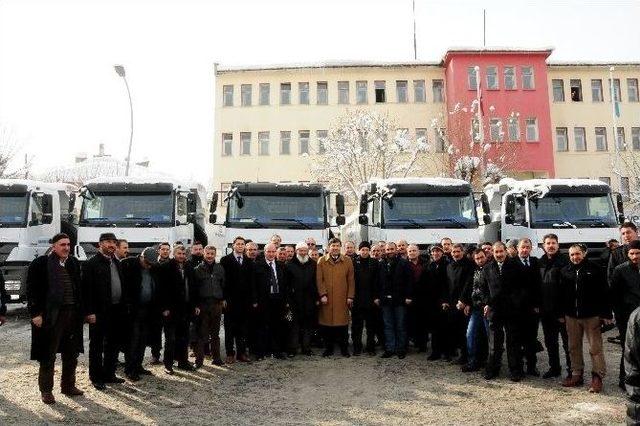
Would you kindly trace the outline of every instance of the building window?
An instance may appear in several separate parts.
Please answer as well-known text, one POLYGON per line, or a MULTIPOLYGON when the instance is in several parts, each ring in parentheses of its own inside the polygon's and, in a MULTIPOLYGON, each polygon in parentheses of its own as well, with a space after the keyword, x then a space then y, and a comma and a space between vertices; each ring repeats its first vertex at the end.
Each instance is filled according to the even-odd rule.
POLYGON ((425 80, 415 80, 413 81, 414 91, 414 102, 418 103, 422 103, 426 102, 425 80))
POLYGON ((375 99, 376 103, 385 103, 386 101, 386 82, 384 81, 375 81, 375 99))
POLYGON ((223 106, 233 106, 233 85, 224 85, 223 88, 223 106))
POLYGON ((251 106, 252 102, 252 85, 250 84, 242 84, 241 87, 241 106, 251 106))
POLYGON ((310 132, 307 130, 300 130, 299 133, 299 154, 301 155, 305 154, 309 155, 309 138, 310 132))
POLYGON ((553 101, 556 102, 564 102, 565 100, 564 87, 563 80, 561 79, 553 79, 552 81, 553 93, 553 101))
POLYGON ((627 177, 620 177, 620 192, 624 200, 627 201, 630 199, 630 187, 629 178, 627 177))
POLYGON ((280 104, 283 105, 289 105, 291 102, 291 83, 281 83, 280 88, 280 104))
POLYGON ((280 154, 283 155, 289 155, 290 153, 291 132, 289 131, 281 131, 280 134, 280 154))
POLYGON ((525 66, 521 68, 522 76, 522 88, 527 90, 531 90, 535 88, 535 84, 533 67, 531 66, 525 66))
POLYGON ((299 82, 298 84, 299 96, 299 104, 308 105, 309 103, 309 83, 307 82, 299 82))
POLYGON ((501 142, 502 140, 502 124, 500 119, 498 118, 491 118, 490 121, 490 134, 491 142, 501 142))
MULTIPOLYGON (((615 95, 615 99, 616 103, 621 101, 620 80, 618 79, 613 79, 613 87, 615 95)), ((611 79, 608 79, 609 93, 611 99, 611 79)))
POLYGON ((316 132, 316 136, 318 144, 318 153, 323 155, 326 151, 325 142, 328 136, 328 131, 326 130, 317 130, 316 132))
POLYGON ((596 127, 595 130, 595 134, 596 150, 599 151, 607 151, 608 149, 608 144, 607 139, 606 128, 604 127, 596 127))
POLYGON ((415 131, 416 142, 419 143, 423 143, 423 144, 427 142, 427 129, 425 128, 416 128, 415 131))
POLYGON ((341 104, 349 104, 349 82, 347 81, 339 81, 338 84, 338 103, 341 104))
POLYGON ((442 153, 446 151, 446 147, 445 136, 446 129, 444 128, 436 128, 435 131, 435 151, 439 153, 442 153))
POLYGON ((432 82, 433 102, 436 103, 443 103, 444 101, 444 81, 442 80, 433 80, 432 82))
POLYGON ((251 132, 240 132, 240 155, 251 155, 251 132))
POLYGON ((624 127, 618 127, 617 130, 617 149, 620 150, 626 150, 626 143, 624 127))
POLYGON ((477 83, 475 67, 468 67, 467 71, 468 77, 468 89, 471 90, 476 90, 478 85, 477 83))
POLYGON ((473 116, 471 120, 471 129, 472 143, 480 143, 481 141, 481 136, 479 122, 477 116, 473 116))
POLYGON ((628 101, 631 102, 639 102, 638 83, 638 79, 636 78, 628 78, 627 80, 628 96, 628 101))
POLYGON ((556 130, 556 139, 557 151, 560 152, 564 152, 568 151, 568 131, 566 127, 557 127, 556 130))
POLYGON ((583 100, 582 88, 580 79, 571 79, 570 82, 570 86, 571 100, 574 102, 582 102, 583 100))
POLYGON ((327 105, 328 103, 328 83, 326 82, 317 82, 317 104, 320 105, 327 105))
POLYGON ((640 127, 632 127, 631 129, 632 143, 632 148, 635 152, 636 151, 640 150, 640 127))
POLYGON ((535 118, 527 118, 526 121, 526 138, 527 142, 534 142, 539 140, 538 126, 537 119, 535 118))
POLYGON ((575 150, 578 151, 585 151, 587 150, 586 141, 586 137, 585 128, 583 127, 576 127, 574 128, 575 150))
POLYGON ((488 66, 487 69, 486 79, 487 81, 487 88, 490 90, 495 90, 499 89, 498 79, 497 72, 497 67, 493 66, 488 66))
POLYGON ((222 156, 230 156, 232 155, 232 151, 233 137, 232 133, 223 133, 222 136, 222 156))
POLYGON ((259 105, 270 105, 270 83, 260 83, 259 87, 260 93, 259 105))
POLYGON ((506 90, 515 90, 517 87, 516 82, 515 67, 511 66, 506 66, 504 69, 504 85, 506 90))
POLYGON ((510 117, 508 121, 508 133, 509 141, 514 142, 516 142, 520 140, 520 136, 519 119, 516 117, 510 117))
POLYGON ((357 99, 356 100, 357 104, 367 104, 368 102, 368 85, 367 81, 357 81, 356 84, 356 95, 357 99))
POLYGON ((262 132, 258 132, 259 155, 265 155, 263 156, 269 155, 269 140, 270 132, 266 131, 262 132))
POLYGON ((591 84, 592 102, 603 102, 602 80, 600 79, 591 79, 591 84))
POLYGON ((406 80, 397 80, 396 83, 396 87, 397 103, 404 103, 408 102, 408 95, 407 88, 408 84, 406 80))

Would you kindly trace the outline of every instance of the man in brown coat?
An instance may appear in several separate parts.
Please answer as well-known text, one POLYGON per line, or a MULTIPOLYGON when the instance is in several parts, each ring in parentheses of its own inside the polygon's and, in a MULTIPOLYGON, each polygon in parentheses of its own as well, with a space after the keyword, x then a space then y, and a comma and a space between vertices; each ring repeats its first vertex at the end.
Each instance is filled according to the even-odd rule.
POLYGON ((341 354, 345 357, 349 357, 348 344, 348 334, 349 310, 353 303, 355 289, 354 270, 352 261, 348 256, 340 254, 342 244, 339 239, 334 238, 329 241, 328 254, 319 259, 316 272, 318 291, 320 298, 319 323, 323 330, 326 348, 322 357, 332 356, 336 339, 340 346, 341 354))

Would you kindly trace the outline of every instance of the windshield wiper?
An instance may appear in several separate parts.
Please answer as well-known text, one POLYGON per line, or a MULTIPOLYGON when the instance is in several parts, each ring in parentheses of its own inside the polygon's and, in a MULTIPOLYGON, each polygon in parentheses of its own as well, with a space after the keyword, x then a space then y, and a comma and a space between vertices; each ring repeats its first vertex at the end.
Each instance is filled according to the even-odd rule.
POLYGON ((307 224, 303 222, 303 221, 299 219, 289 218, 273 218, 270 220, 277 220, 282 221, 295 222, 301 225, 306 229, 311 229, 311 227, 307 224))
POLYGON ((577 227, 570 222, 565 220, 559 219, 536 219, 535 218, 534 223, 552 223, 552 227, 555 228, 575 228, 577 227))
POLYGON ((250 220, 261 228, 265 228, 265 227, 262 223, 255 219, 250 217, 239 217, 241 218, 236 217, 231 219, 230 218, 229 222, 235 221, 250 220))
POLYGON ((452 218, 436 218, 434 219, 429 219, 430 222, 435 222, 440 221, 453 223, 457 225, 458 225, 458 227, 466 229, 468 227, 456 219, 452 218))
POLYGON ((603 219, 592 217, 588 218, 573 219, 575 220, 573 221, 580 222, 589 222, 589 226, 592 227, 607 227, 607 224, 604 219, 603 219))
POLYGON ((410 224, 414 226, 415 228, 420 229, 424 228, 424 226, 412 219, 408 219, 393 218, 389 219, 385 219, 386 222, 405 222, 410 224))

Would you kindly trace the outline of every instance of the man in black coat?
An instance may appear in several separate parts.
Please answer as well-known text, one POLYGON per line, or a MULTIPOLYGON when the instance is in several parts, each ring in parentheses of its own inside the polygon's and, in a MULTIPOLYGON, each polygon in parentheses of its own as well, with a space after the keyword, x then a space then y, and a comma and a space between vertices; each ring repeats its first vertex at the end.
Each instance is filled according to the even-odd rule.
MULTIPOLYGON (((520 350, 527 362, 526 375, 539 376, 537 368, 537 339, 539 307, 541 302, 541 281, 539 259, 530 256, 532 245, 528 238, 523 238, 518 241, 517 250, 517 255, 505 264, 503 273, 504 295, 507 302, 506 313, 508 320, 517 330, 513 330, 518 336, 517 340, 512 338, 511 342, 518 345, 518 348, 509 348, 514 354, 520 350)), ((512 380, 516 381, 522 378, 522 356, 518 356, 518 367, 512 374, 512 380)))
POLYGON ((159 309, 162 314, 163 320, 165 342, 163 359, 165 370, 168 374, 173 374, 173 363, 177 360, 179 369, 189 371, 195 370, 193 366, 188 360, 189 323, 194 310, 192 290, 194 278, 194 272, 187 263, 186 247, 179 245, 173 248, 173 258, 159 266, 160 287, 159 298, 159 309))
POLYGON ((301 353, 308 356, 312 354, 311 349, 311 339, 317 319, 317 308, 319 297, 316 282, 316 264, 308 255, 309 249, 306 243, 302 242, 295 245, 296 254, 292 260, 285 265, 289 287, 291 309, 293 316, 291 324, 289 349, 288 347, 289 356, 294 356, 300 346, 301 353))
POLYGON ((126 345, 127 327, 127 311, 125 293, 120 267, 120 263, 114 257, 117 239, 113 233, 102 233, 99 238, 99 249, 97 254, 83 264, 82 275, 82 289, 85 314, 89 323, 89 375, 93 386, 98 390, 105 390, 105 383, 123 383, 124 379, 117 377, 116 372, 119 350, 126 345))
POLYGON ((286 359, 285 350, 288 324, 286 318, 289 307, 289 291, 285 269, 285 265, 275 260, 277 249, 275 243, 269 243, 264 248, 264 257, 256 261, 254 265, 254 279, 252 297, 252 305, 257 323, 256 360, 262 360, 266 356, 270 354, 279 359, 286 359))
POLYGON ((443 310, 440 299, 442 294, 444 294, 448 284, 447 279, 447 271, 448 259, 444 254, 441 244, 437 243, 430 247, 430 260, 427 265, 426 271, 422 276, 422 282, 417 285, 427 289, 424 291, 425 297, 424 303, 426 312, 428 316, 428 326, 431 333, 432 351, 427 360, 439 360, 445 352, 447 312, 443 310))
POLYGON ((470 285, 473 275, 475 267, 474 263, 464 255, 464 245, 456 243, 452 247, 451 253, 452 259, 447 266, 447 284, 440 298, 441 309, 446 312, 447 320, 445 331, 444 358, 449 361, 455 354, 457 350, 460 350, 460 355, 456 362, 461 365, 467 364, 466 333, 468 318, 463 314, 464 305, 461 301, 463 290, 470 285))
POLYGON ((561 338, 565 357, 567 374, 571 375, 571 368, 566 329, 564 324, 557 321, 561 314, 559 310, 560 270, 570 262, 568 256, 559 252, 559 244, 557 234, 548 234, 543 237, 543 247, 545 254, 541 256, 539 263, 541 278, 541 296, 540 315, 549 362, 549 370, 543 374, 543 378, 559 377, 561 373, 559 346, 558 338, 561 338))
POLYGON ((6 316, 7 308, 6 304, 10 301, 10 297, 6 291, 4 277, 1 273, 0 276, 0 326, 6 322, 6 316))
POLYGON ((354 263, 355 294, 351 313, 352 321, 351 336, 353 343, 353 355, 357 356, 361 354, 363 349, 362 338, 363 331, 366 324, 366 343, 365 350, 371 355, 375 355, 375 339, 378 335, 378 340, 382 341, 381 325, 379 319, 379 307, 375 305, 378 274, 378 268, 379 264, 377 260, 370 257, 370 242, 364 241, 359 244, 359 255, 355 258, 354 263))
POLYGON ((143 368, 142 364, 147 344, 148 331, 151 313, 157 311, 159 286, 160 280, 158 275, 157 250, 152 247, 144 249, 138 257, 130 257, 121 261, 121 268, 124 287, 126 288, 126 301, 129 314, 129 341, 125 356, 125 373, 128 379, 135 382, 139 380, 141 375, 151 375, 150 371, 143 368))
POLYGON ((386 257, 380 261, 378 269, 378 290, 376 300, 373 302, 382 307, 385 339, 385 350, 381 357, 389 358, 396 354, 401 359, 405 358, 407 350, 408 338, 406 319, 407 306, 412 303, 412 277, 409 262, 398 254, 396 244, 392 242, 388 242, 385 247, 386 257))
POLYGON ((32 324, 32 336, 31 359, 39 361, 40 365, 38 379, 42 400, 45 404, 53 404, 55 400, 53 394, 54 365, 57 353, 61 353, 62 365, 61 392, 68 396, 76 396, 84 394, 76 386, 76 370, 78 353, 83 352, 83 331, 82 294, 79 262, 74 258, 69 256, 71 244, 70 239, 66 234, 61 233, 54 236, 51 240, 52 245, 50 254, 38 257, 30 264, 27 274, 27 301, 32 324))
POLYGON ((631 241, 639 240, 637 226, 631 221, 622 223, 619 228, 622 242, 622 245, 621 245, 611 252, 607 268, 607 278, 609 285, 611 285, 614 269, 618 266, 628 261, 628 246, 631 241))
MULTIPOLYGON (((627 253, 628 261, 617 266, 614 270, 610 284, 611 300, 617 325, 621 335, 621 341, 624 353, 626 330, 628 321, 631 313, 640 306, 640 240, 635 240, 628 243, 627 248, 627 253)), ((619 386, 624 389, 625 374, 623 357, 620 365, 619 380, 619 386)))
POLYGON ((239 236, 234 239, 232 253, 221 258, 220 262, 225 272, 225 299, 227 303, 224 314, 225 346, 227 356, 226 363, 230 364, 237 360, 241 362, 249 362, 246 352, 247 348, 248 324, 250 312, 252 284, 253 264, 245 255, 245 239, 239 236))

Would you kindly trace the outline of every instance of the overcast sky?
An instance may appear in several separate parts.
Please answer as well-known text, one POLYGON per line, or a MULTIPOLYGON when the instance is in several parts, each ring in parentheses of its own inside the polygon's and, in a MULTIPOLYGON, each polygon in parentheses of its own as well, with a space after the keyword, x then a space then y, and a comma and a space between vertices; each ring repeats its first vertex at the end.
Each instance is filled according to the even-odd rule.
MULTIPOLYGON (((102 141, 108 153, 124 159, 129 141, 129 108, 124 85, 113 69, 113 64, 124 63, 133 97, 135 124, 132 160, 150 159, 153 167, 208 184, 212 174, 214 85, 213 64, 256 64, 321 61, 334 59, 413 60, 413 48, 411 0, 193 1, 186 0, 166 1, 60 1, 0 0, 0 125, 12 130, 25 152, 34 157, 34 169, 40 171, 52 166, 71 164, 77 152, 95 153, 102 141)), ((551 60, 621 60, 640 61, 640 1, 543 1, 416 0, 418 60, 439 60, 449 46, 482 46, 482 8, 487 10, 487 46, 555 47, 551 60)))

